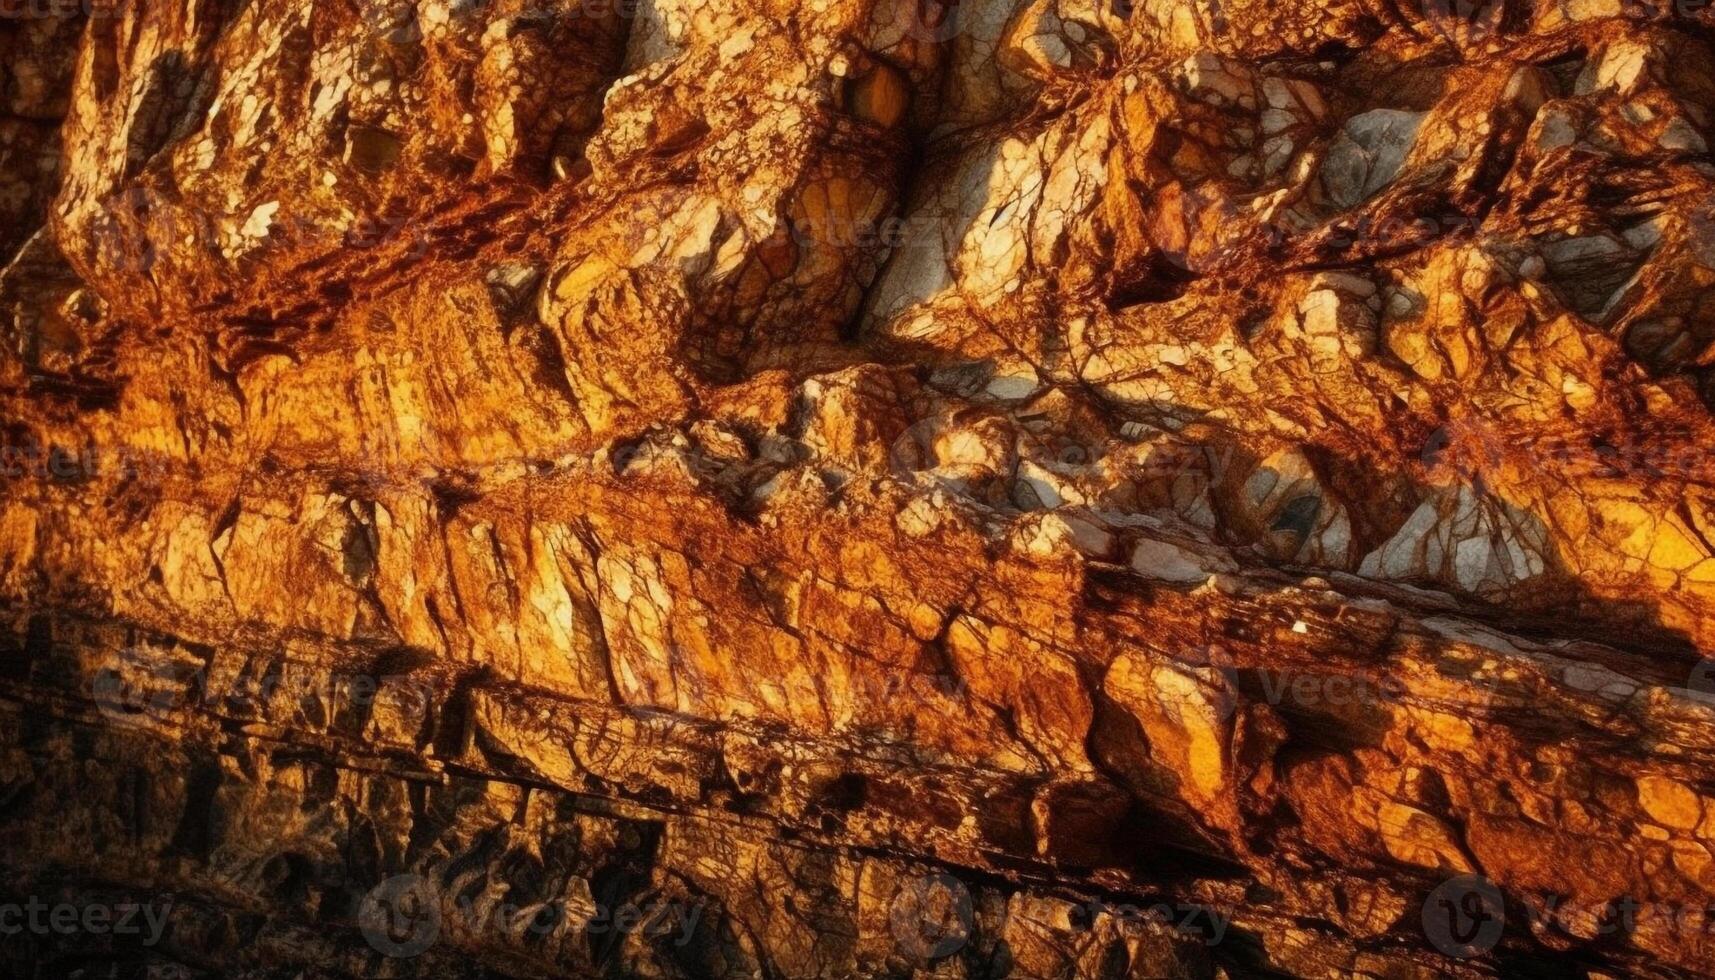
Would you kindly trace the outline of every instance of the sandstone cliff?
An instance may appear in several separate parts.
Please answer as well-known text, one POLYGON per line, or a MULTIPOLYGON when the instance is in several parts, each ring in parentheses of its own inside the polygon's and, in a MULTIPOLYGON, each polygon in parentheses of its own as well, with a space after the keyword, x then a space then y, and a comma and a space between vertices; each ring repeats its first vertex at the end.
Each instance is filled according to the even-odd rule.
POLYGON ((1715 333, 1715 11, 1673 0, 113 0, 0 0, 0 957, 14 976, 1125 977, 1693 976, 1715 970, 1715 333))

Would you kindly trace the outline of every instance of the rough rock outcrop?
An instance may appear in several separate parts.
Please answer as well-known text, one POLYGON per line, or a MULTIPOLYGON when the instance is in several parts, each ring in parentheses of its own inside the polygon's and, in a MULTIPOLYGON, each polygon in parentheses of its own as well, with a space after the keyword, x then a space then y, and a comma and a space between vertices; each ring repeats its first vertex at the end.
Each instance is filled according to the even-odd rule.
POLYGON ((185 4, 0 0, 0 956, 17 975, 850 977, 1685 976, 1715 973, 1715 394, 1715 14, 1666 0, 752 0, 189 0, 185 4))

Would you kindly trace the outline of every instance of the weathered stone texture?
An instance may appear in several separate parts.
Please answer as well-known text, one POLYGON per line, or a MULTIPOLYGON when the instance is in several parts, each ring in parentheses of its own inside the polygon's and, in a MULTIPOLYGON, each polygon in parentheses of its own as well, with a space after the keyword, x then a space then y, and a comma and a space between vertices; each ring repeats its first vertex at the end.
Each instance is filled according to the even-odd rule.
POLYGON ((0 944, 19 976, 79 963, 214 976, 1057 977, 1694 976, 1715 965, 1715 336, 1715 20, 1701 5, 1640 0, 963 0, 213 0, 0 4, 0 863, 7 901, 171 903, 151 942, 73 929, 0 944))

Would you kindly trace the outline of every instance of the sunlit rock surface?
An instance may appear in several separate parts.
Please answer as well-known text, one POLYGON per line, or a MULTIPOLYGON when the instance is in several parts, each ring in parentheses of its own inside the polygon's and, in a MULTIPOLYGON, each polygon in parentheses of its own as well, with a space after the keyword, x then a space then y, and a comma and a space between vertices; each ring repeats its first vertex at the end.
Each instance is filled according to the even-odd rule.
POLYGON ((0 1, 0 957, 15 976, 401 977, 1149 978, 1707 975, 1715 963, 1715 419, 1715 18, 1702 4, 1609 0, 1087 0, 401 0, 0 1))

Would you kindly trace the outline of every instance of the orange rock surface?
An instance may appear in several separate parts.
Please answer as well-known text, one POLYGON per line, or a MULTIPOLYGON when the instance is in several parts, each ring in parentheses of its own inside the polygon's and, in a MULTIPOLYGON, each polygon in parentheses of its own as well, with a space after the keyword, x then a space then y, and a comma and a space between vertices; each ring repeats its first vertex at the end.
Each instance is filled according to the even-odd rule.
POLYGON ((1715 289, 1715 16, 1704 4, 1653 0, 249 0, 0 0, 0 958, 9 974, 219 977, 1152 978, 1715 975, 1715 289))

